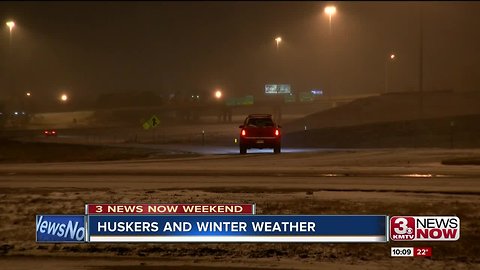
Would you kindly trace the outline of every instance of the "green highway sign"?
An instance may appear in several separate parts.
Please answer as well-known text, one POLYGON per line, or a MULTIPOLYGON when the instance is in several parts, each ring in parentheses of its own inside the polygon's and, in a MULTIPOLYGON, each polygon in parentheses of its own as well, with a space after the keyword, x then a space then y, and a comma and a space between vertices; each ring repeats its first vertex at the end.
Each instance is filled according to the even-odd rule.
POLYGON ((289 103, 296 102, 296 98, 295 95, 290 94, 288 95, 284 95, 284 101, 285 103, 289 103))
POLYGON ((315 100, 315 99, 314 95, 309 92, 300 92, 300 102, 311 102, 315 100))
POLYGON ((251 95, 246 95, 248 96, 237 98, 230 98, 226 100, 225 104, 228 106, 232 106, 249 105, 253 105, 254 103, 254 97, 251 95))

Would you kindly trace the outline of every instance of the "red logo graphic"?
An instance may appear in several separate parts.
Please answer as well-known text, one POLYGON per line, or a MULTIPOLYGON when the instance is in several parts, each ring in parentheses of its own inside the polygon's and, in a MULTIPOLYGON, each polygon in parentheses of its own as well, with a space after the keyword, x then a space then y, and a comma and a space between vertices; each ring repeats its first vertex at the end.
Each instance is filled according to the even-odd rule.
POLYGON ((460 236, 460 219, 455 216, 395 216, 390 219, 390 239, 394 241, 457 241, 460 236))
POLYGON ((403 241, 414 240, 415 238, 415 218, 411 216, 395 216, 390 219, 390 239, 396 241, 403 241))

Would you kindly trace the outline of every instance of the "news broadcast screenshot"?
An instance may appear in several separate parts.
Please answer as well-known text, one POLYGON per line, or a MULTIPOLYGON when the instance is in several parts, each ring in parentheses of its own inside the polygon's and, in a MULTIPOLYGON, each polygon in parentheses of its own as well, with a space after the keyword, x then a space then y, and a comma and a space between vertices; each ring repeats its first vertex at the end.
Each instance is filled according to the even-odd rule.
POLYGON ((124 1, 4 1, 0 3, 0 269, 179 270, 331 269, 336 270, 419 269, 480 270, 480 2, 366 1, 124 1))

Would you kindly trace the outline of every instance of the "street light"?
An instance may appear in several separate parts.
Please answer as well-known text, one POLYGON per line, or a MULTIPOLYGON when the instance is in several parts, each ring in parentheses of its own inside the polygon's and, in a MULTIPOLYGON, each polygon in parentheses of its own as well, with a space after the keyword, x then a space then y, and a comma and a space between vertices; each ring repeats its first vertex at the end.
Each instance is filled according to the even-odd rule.
POLYGON ((334 6, 328 6, 326 7, 325 7, 324 11, 329 17, 329 25, 330 33, 331 35, 332 27, 332 17, 335 13, 336 15, 336 7, 334 6))
POLYGON ((10 21, 6 22, 7 27, 9 27, 9 30, 11 34, 13 27, 14 29, 15 23, 14 21, 13 21, 10 21))
POLYGON ((279 36, 275 38, 277 51, 278 51, 279 47, 279 45, 282 41, 282 38, 279 36))
POLYGON ((332 33, 332 16, 336 14, 337 11, 335 6, 331 5, 324 7, 324 12, 329 18, 329 30, 328 47, 327 47, 329 52, 327 55, 327 57, 326 61, 332 64, 330 64, 329 72, 332 74, 330 75, 327 81, 327 91, 329 91, 333 93, 335 89, 335 85, 334 76, 336 68, 336 63, 333 58, 335 53, 334 48, 335 48, 334 43, 334 39, 332 33))
POLYGON ((391 53, 387 59, 386 57, 385 64, 385 88, 384 92, 387 93, 388 91, 389 86, 388 85, 388 71, 389 63, 394 61, 396 59, 396 55, 392 53, 392 55, 391 53))
POLYGON ((66 102, 68 100, 68 96, 66 94, 62 94, 60 97, 60 99, 62 102, 66 102))
POLYGON ((11 47, 12 37, 12 30, 15 26, 15 22, 13 21, 10 21, 6 22, 6 24, 9 29, 9 41, 11 47))
POLYGON ((221 90, 216 90, 215 94, 215 98, 220 99, 222 96, 223 95, 221 90))
POLYGON ((27 97, 30 97, 31 95, 30 91, 29 93, 28 91, 26 94, 27 97))

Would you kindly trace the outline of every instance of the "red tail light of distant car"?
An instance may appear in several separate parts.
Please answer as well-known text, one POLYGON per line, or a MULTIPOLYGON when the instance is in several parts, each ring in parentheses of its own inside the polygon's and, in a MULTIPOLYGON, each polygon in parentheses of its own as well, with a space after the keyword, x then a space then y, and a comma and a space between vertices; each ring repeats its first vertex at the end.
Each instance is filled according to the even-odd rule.
POLYGON ((57 136, 57 134, 56 130, 46 130, 42 133, 44 133, 44 135, 48 137, 49 136, 57 136))

